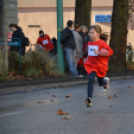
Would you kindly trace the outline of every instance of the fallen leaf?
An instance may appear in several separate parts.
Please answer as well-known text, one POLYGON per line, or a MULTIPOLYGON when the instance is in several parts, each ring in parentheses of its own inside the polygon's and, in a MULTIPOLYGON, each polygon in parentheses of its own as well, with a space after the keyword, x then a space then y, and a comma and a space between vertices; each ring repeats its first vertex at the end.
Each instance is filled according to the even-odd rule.
POLYGON ((71 94, 68 95, 66 97, 70 98, 68 97, 71 97, 71 94))
POLYGON ((40 104, 45 102, 38 102, 40 104))
POLYGON ((51 98, 51 102, 54 102, 53 98, 52 100, 51 98))
POLYGON ((132 86, 128 85, 128 88, 132 88, 132 86))
POLYGON ((67 86, 70 87, 70 85, 67 86))
POLYGON ((25 92, 28 92, 28 90, 25 90, 25 92))
POLYGON ((4 93, 7 94, 7 93, 8 92, 4 93))
POLYGON ((68 117, 62 117, 63 120, 67 120, 71 119, 71 116, 66 116, 68 117))
POLYGON ((52 97, 56 97, 56 95, 52 95, 52 97))
POLYGON ((63 115, 64 114, 62 110, 58 110, 56 114, 61 115, 63 115))
POLYGON ((52 87, 56 89, 58 87, 54 86, 52 87))
POLYGON ((109 106, 112 107, 112 105, 109 106))
POLYGON ((100 121, 103 121, 103 118, 101 118, 100 121))
POLYGON ((113 97, 109 96, 107 97, 110 99, 113 97))
POLYGON ((69 115, 69 112, 65 112, 62 114, 66 115, 69 115))
POLYGON ((116 98, 119 96, 115 95, 112 97, 116 98))
POLYGON ((125 79, 126 79, 126 77, 122 78, 125 79))

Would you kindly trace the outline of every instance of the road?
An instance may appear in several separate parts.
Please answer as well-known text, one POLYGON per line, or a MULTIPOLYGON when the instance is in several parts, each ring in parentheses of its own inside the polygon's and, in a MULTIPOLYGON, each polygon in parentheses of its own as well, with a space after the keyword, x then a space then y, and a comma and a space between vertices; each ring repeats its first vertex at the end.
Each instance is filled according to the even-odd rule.
POLYGON ((134 134, 134 79, 126 79, 122 80, 111 81, 109 90, 107 92, 103 92, 99 86, 95 83, 95 88, 93 100, 93 108, 86 108, 84 101, 86 97, 87 89, 87 84, 75 85, 70 87, 58 88, 47 89, 29 92, 0 96, 0 134, 134 134), (63 110, 64 112, 68 111, 70 115, 58 115, 55 113, 59 110, 63 110), (62 119, 62 117, 66 117, 71 115, 71 119, 67 120, 62 119), (70 98, 64 97, 69 94, 71 94, 70 98), (57 97, 52 97, 53 94, 57 97), (116 95, 116 97, 112 96, 116 95), (42 102, 44 103, 37 103, 42 102), (53 99, 53 101, 50 100, 53 99))

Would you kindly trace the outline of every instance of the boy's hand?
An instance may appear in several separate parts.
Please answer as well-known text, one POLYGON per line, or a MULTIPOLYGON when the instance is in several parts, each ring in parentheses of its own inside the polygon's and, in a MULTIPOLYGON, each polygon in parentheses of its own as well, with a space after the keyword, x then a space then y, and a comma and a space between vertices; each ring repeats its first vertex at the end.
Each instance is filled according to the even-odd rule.
POLYGON ((99 51, 98 50, 94 50, 94 53, 97 55, 99 55, 99 51))

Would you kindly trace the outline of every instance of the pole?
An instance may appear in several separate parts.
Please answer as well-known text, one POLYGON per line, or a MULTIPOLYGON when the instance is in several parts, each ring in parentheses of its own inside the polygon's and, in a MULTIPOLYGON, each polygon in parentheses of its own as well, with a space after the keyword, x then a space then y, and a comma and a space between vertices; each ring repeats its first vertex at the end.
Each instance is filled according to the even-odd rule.
POLYGON ((7 34, 7 16, 6 13, 7 15, 6 8, 7 10, 6 4, 7 6, 6 2, 8 1, 4 0, 6 1, 3 0, 4 6, 5 4, 4 9, 4 36, 5 50, 5 65, 7 73, 8 71, 8 47, 7 34))
POLYGON ((64 71, 64 57, 63 48, 62 50, 61 46, 62 45, 60 40, 61 39, 61 35, 63 28, 63 0, 57 0, 57 59, 58 67, 63 73, 64 71))

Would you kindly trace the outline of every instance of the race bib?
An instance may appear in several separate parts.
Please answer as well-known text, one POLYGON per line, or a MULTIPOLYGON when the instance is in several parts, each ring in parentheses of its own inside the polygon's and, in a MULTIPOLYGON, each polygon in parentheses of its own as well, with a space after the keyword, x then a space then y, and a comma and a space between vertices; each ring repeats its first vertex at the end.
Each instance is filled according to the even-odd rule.
POLYGON ((45 40, 43 40, 43 45, 45 45, 49 43, 47 39, 45 40))
POLYGON ((99 50, 99 47, 97 46, 92 45, 94 46, 90 45, 88 45, 88 56, 97 56, 94 52, 94 50, 99 50))

